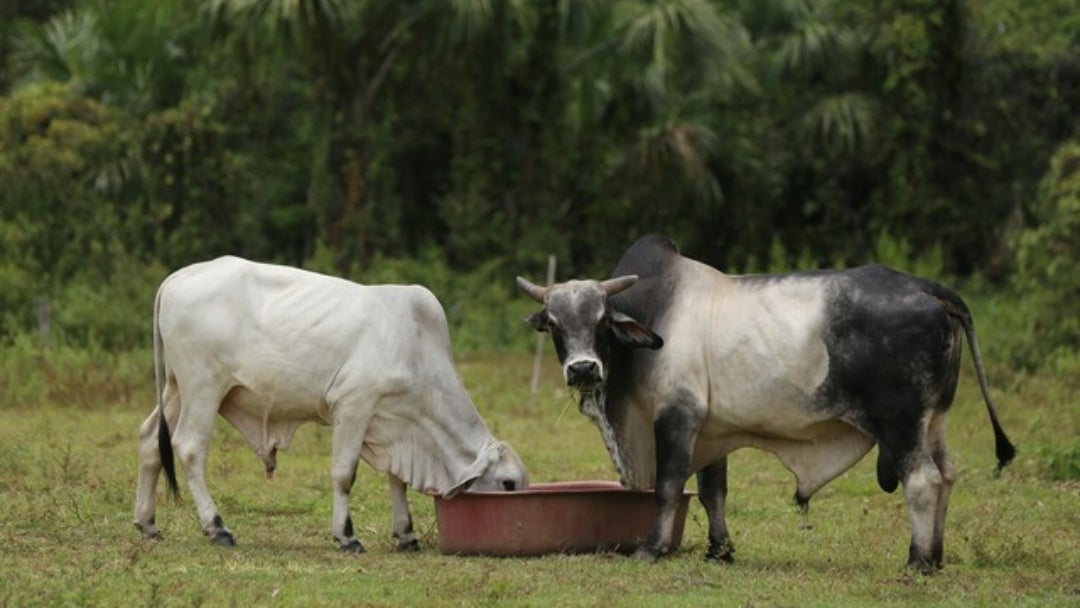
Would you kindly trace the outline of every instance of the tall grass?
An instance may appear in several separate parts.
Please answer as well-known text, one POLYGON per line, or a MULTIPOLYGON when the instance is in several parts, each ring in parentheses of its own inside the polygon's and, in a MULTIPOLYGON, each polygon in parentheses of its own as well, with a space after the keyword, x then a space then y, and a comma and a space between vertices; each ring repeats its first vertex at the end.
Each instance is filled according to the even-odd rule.
MULTIPOLYGON (((652 566, 613 555, 553 556, 531 559, 466 558, 438 554, 432 500, 410 491, 415 524, 423 549, 417 554, 397 554, 391 536, 389 502, 382 477, 362 465, 352 497, 353 520, 369 552, 361 556, 340 555, 330 537, 329 428, 302 426, 270 482, 264 479, 263 467, 236 431, 219 420, 212 443, 207 477, 222 514, 240 543, 232 550, 213 546, 202 536, 188 492, 174 503, 159 489, 158 523, 166 537, 160 542, 142 540, 131 524, 138 426, 152 406, 146 398, 123 402, 87 386, 83 404, 23 402, 0 410, 0 543, 0 606, 199 605, 370 606, 668 606, 672 605, 767 606, 1076 606, 1080 590, 1080 484, 1049 478, 1039 446, 1065 446, 1080 433, 1073 381, 1054 374, 1004 376, 996 363, 990 370, 1003 423, 1022 450, 1015 464, 994 476, 993 437, 967 361, 947 435, 960 474, 949 513, 945 570, 928 578, 904 572, 909 532, 902 495, 879 492, 871 457, 818 492, 807 516, 798 515, 789 503, 794 480, 771 455, 745 449, 731 456, 728 519, 737 551, 734 566, 704 562, 708 528, 702 507, 692 503, 680 552, 652 566)), ((540 393, 531 404, 528 354, 461 357, 458 367, 486 422, 498 436, 513 443, 536 481, 609 478, 615 475, 596 429, 576 411, 551 358, 546 359, 540 393)), ((130 386, 130 394, 143 395, 145 388, 130 386)))
POLYGON ((153 397, 153 360, 149 348, 113 351, 94 344, 73 346, 65 344, 42 345, 38 336, 18 335, 11 344, 0 344, 0 409, 56 407, 63 408, 85 409, 142 401, 151 404, 153 397))

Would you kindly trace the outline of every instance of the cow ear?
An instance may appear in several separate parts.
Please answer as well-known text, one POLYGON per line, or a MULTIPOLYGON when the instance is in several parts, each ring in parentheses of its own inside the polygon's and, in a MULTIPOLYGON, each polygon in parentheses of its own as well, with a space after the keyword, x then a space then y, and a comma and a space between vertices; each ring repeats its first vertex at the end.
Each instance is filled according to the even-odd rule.
POLYGON ((473 476, 451 488, 442 494, 442 498, 447 499, 451 499, 460 493, 468 490, 479 477, 480 476, 473 476))
POLYGON ((611 313, 611 326, 616 339, 624 345, 637 348, 647 348, 655 350, 663 347, 663 339, 648 328, 634 319, 622 313, 615 311, 611 313))
POLYGON ((547 326, 548 328, 546 313, 542 310, 528 316, 523 319, 524 322, 534 328, 536 331, 541 332, 547 331, 547 326))

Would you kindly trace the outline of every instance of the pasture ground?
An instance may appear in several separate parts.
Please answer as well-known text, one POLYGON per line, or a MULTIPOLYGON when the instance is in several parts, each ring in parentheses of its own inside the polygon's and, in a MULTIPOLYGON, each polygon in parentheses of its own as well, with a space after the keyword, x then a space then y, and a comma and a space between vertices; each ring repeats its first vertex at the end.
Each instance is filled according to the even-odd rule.
MULTIPOLYGON (((712 605, 717 606, 986 606, 1080 606, 1080 481, 1052 481, 1045 471, 1044 455, 1073 445, 1080 433, 1079 379, 1070 374, 1032 376, 991 368, 991 382, 1004 425, 1021 451, 1018 459, 996 478, 991 429, 966 353, 962 378, 947 434, 959 475, 948 517, 945 570, 929 578, 904 571, 910 532, 902 493, 882 494, 874 478, 874 453, 813 497, 807 518, 792 508, 793 479, 771 455, 745 450, 731 456, 728 517, 737 551, 735 565, 705 563, 706 524, 702 507, 693 501, 681 551, 657 564, 643 564, 615 555, 551 556, 531 560, 445 556, 437 552, 432 499, 410 492, 414 518, 424 548, 417 554, 396 554, 390 538, 389 503, 383 478, 363 465, 353 493, 352 513, 368 552, 362 556, 340 555, 330 537, 329 429, 311 425, 300 428, 290 449, 280 454, 275 479, 266 482, 260 462, 226 422, 219 420, 210 456, 209 480, 221 512, 240 544, 232 550, 212 546, 203 537, 181 475, 182 501, 161 501, 156 518, 166 537, 160 542, 142 540, 132 525, 138 426, 152 408, 152 379, 123 397, 88 398, 73 406, 0 405, 0 605, 145 606, 497 605, 592 606, 712 605)), ((615 477, 598 434, 562 387, 553 359, 548 359, 541 393, 532 404, 528 392, 530 357, 500 355, 459 360, 459 370, 492 432, 513 444, 529 467, 533 482, 615 477)))

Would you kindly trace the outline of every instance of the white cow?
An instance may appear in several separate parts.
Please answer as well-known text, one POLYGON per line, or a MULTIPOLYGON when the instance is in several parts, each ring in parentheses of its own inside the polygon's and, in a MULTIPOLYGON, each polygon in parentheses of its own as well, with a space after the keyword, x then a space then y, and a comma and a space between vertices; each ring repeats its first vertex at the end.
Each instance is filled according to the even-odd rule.
POLYGON ((165 279, 157 293, 154 318, 155 371, 159 404, 141 427, 135 525, 148 539, 161 536, 155 525, 155 492, 158 475, 164 466, 171 489, 176 492, 173 451, 180 457, 204 532, 215 544, 234 545, 234 537, 223 523, 205 482, 206 459, 216 413, 235 425, 264 463, 268 478, 275 470, 277 449, 286 449, 298 425, 312 421, 332 426, 333 536, 344 552, 364 552, 355 534, 347 502, 360 458, 388 474, 393 516, 393 530, 400 549, 416 548, 404 484, 423 492, 452 496, 462 490, 518 490, 528 486, 526 470, 511 446, 494 438, 479 415, 454 368, 445 313, 434 295, 421 286, 368 286, 289 267, 255 263, 231 256, 185 267, 165 279))

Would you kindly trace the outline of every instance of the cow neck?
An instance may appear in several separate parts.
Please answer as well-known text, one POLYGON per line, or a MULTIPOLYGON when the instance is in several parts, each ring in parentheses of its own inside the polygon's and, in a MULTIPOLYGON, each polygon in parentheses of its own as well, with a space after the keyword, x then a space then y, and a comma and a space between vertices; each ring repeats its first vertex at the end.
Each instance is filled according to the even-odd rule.
POLYGON ((481 474, 489 462, 489 451, 495 448, 497 442, 479 416, 471 402, 450 397, 440 401, 442 406, 429 409, 446 419, 416 419, 411 409, 391 415, 385 412, 374 420, 365 439, 364 455, 376 470, 387 470, 413 488, 424 493, 442 494, 481 474))

